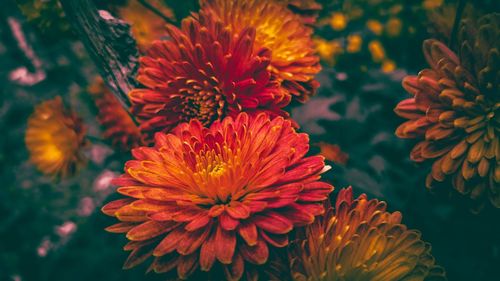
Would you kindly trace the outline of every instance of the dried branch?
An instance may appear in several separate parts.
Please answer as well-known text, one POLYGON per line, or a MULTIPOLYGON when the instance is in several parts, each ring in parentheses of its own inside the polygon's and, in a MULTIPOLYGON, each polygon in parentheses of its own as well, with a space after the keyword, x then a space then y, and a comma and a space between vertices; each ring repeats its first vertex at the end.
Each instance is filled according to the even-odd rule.
POLYGON ((135 77, 138 65, 138 52, 135 41, 130 32, 130 26, 125 22, 115 18, 105 10, 98 10, 91 0, 60 0, 66 15, 75 30, 95 63, 103 79, 125 108, 128 109, 129 105, 127 94, 136 84, 135 77))

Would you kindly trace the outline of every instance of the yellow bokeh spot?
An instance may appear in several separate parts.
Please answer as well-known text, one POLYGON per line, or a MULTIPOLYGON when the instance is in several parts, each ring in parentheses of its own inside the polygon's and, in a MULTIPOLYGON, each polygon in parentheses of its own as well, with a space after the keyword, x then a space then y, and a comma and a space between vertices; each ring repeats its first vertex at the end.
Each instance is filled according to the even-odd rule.
POLYGON ((386 31, 388 36, 393 37, 400 35, 402 28, 402 21, 398 18, 392 18, 388 20, 386 24, 386 31))
POLYGON ((394 15, 400 13, 403 9, 403 5, 399 4, 395 4, 397 5, 393 5, 390 9, 390 11, 389 9, 390 14, 394 15))
POLYGON ((429 10, 438 8, 442 6, 444 2, 444 0, 424 0, 422 4, 424 8, 424 9, 429 10))
POLYGON ((376 20, 368 20, 366 24, 367 28, 376 35, 381 35, 383 31, 384 27, 382 23, 380 21, 376 20))
POLYGON ((333 29, 337 31, 340 31, 346 28, 348 21, 348 20, 345 14, 337 12, 335 14, 334 12, 331 18, 330 23, 330 24, 333 29))
POLYGON ((336 56, 342 53, 343 53, 343 49, 340 43, 341 42, 335 41, 337 40, 329 41, 322 38, 314 38, 313 40, 315 44, 317 52, 321 58, 322 59, 331 64, 334 64, 336 56))
POLYGON ((388 73, 394 71, 396 69, 396 65, 394 61, 389 59, 386 59, 382 62, 381 69, 384 73, 388 73))
POLYGON ((356 53, 360 51, 361 50, 362 42, 363 42, 362 37, 358 34, 352 34, 348 36, 347 41, 347 46, 346 48, 347 52, 352 53, 356 53))
POLYGON ((369 43, 368 47, 372 57, 373 61, 378 62, 382 61, 385 57, 385 51, 383 46, 381 42, 377 40, 374 40, 369 43))

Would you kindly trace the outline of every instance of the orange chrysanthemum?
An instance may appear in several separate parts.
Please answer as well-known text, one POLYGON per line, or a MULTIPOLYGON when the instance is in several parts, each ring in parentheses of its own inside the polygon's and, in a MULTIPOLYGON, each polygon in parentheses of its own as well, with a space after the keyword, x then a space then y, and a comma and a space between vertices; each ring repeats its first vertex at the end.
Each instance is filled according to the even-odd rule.
POLYGON ((304 234, 305 238, 291 244, 291 266, 293 279, 299 281, 362 281, 366 280, 375 281, 432 280, 446 280, 444 270, 436 265, 430 251, 430 245, 422 241, 420 233, 414 230, 408 230, 406 226, 400 223, 402 218, 399 212, 390 213, 386 211, 386 203, 374 199, 369 201, 364 194, 353 200, 352 195, 352 188, 340 190, 337 198, 335 209, 329 207, 324 216, 317 218, 314 224, 307 227, 304 234))
POLYGON ((42 172, 48 175, 64 177, 71 174, 76 171, 79 166, 85 162, 85 160, 81 150, 85 143, 85 130, 81 121, 75 114, 65 109, 62 100, 59 96, 51 100, 46 101, 36 106, 34 113, 29 117, 25 138, 25 142, 30 154, 30 161, 42 172))
POLYGON ((302 102, 314 94, 319 84, 313 77, 320 71, 319 57, 315 53, 314 45, 311 38, 312 30, 303 24, 300 17, 288 9, 286 3, 277 1, 257 0, 242 1, 226 0, 200 0, 203 11, 209 11, 231 27, 234 32, 239 32, 248 26, 255 27, 256 33, 255 48, 265 47, 271 50, 272 57, 269 69, 287 91, 298 100, 302 102))
POLYGON ((98 110, 98 121, 105 129, 103 135, 106 139, 110 139, 113 146, 115 146, 123 150, 129 150, 129 149, 143 144, 143 139, 139 129, 130 116, 117 99, 106 86, 102 78, 97 77, 87 91, 92 95, 98 110))
POLYGON ((266 49, 252 47, 256 31, 252 28, 246 28, 236 33, 232 32, 211 16, 202 12, 197 18, 184 19, 181 30, 173 26, 168 27, 172 41, 155 41, 147 56, 141 58, 138 79, 146 88, 132 90, 129 95, 133 105, 133 111, 141 123, 141 129, 148 131, 171 131, 177 124, 196 118, 204 125, 208 125, 227 116, 234 116, 243 111, 248 113, 267 112, 273 116, 279 115, 288 116, 281 108, 290 103, 290 97, 286 95, 277 82, 271 80, 271 74, 265 69, 269 66, 270 52, 266 49))
MULTIPOLYGON (((166 21, 145 7, 136 0, 129 0, 127 5, 119 9, 119 14, 123 19, 131 24, 131 31, 137 43, 141 50, 145 50, 156 40, 167 35, 165 29, 166 21)), ((148 0, 149 4, 153 6, 164 15, 173 19, 174 17, 172 10, 163 3, 165 1, 153 0, 148 0)))
POLYGON ((435 40, 424 41, 424 54, 431 67, 420 72, 418 76, 409 76, 404 79, 403 86, 413 97, 402 101, 395 109, 397 114, 410 120, 400 125, 396 132, 400 138, 415 138, 420 140, 411 153, 411 158, 419 162, 430 159, 434 160, 432 170, 427 179, 427 186, 431 187, 450 178, 455 189, 463 194, 467 194, 480 205, 488 199, 495 207, 500 208, 500 95, 499 82, 500 68, 498 64, 498 48, 500 41, 500 14, 485 17, 479 21, 479 27, 477 31, 468 24, 462 26, 460 58, 443 44, 435 40))
POLYGON ((156 133, 154 148, 143 147, 132 150, 135 160, 128 161, 125 168, 126 174, 114 181, 119 187, 118 192, 128 197, 108 204, 102 209, 104 213, 118 218, 121 222, 106 229, 111 232, 126 233, 131 242, 124 248, 132 251, 125 265, 129 268, 143 261, 152 254, 155 258, 151 268, 157 272, 165 272, 176 268, 180 278, 186 278, 199 267, 203 271, 209 271, 217 260, 226 268, 226 273, 231 280, 238 280, 243 275, 245 263, 265 264, 271 247, 285 247, 288 243, 287 235, 294 227, 307 225, 313 222, 315 217, 324 211, 321 201, 325 200, 333 189, 331 185, 320 181, 320 174, 326 169, 322 156, 304 157, 309 148, 307 135, 296 133, 290 122, 280 117, 271 120, 267 114, 262 113, 254 117, 242 113, 235 119, 228 117, 221 122, 217 121, 209 128, 203 128, 202 123, 197 120, 181 124, 172 134, 156 133))

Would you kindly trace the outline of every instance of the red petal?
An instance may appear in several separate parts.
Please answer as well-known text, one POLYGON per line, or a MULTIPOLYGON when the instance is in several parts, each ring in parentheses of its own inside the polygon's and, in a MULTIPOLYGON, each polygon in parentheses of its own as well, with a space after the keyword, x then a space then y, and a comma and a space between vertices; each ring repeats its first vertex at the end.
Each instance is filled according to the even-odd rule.
POLYGON ((238 230, 240 235, 245 241, 248 245, 253 246, 257 243, 258 236, 257 231, 256 225, 254 223, 250 222, 242 222, 239 227, 238 230))
POLYGON ((123 233, 128 232, 128 231, 138 225, 134 223, 121 222, 110 226, 104 229, 107 231, 113 233, 123 233))
POLYGON ((239 224, 239 220, 235 219, 234 219, 225 212, 219 216, 219 222, 221 227, 225 230, 231 231, 232 230, 236 229, 236 228, 239 224))
POLYGON ((215 261, 216 257, 215 248, 215 237, 216 235, 212 233, 208 238, 204 244, 202 245, 200 253, 200 267, 202 271, 209 271, 213 265, 215 261))
POLYGON ((266 243, 261 239, 260 238, 255 246, 249 246, 245 244, 241 244, 239 248, 239 250, 245 260, 255 264, 262 264, 266 263, 269 254, 269 250, 266 243))
POLYGON ((315 216, 307 211, 307 208, 304 208, 302 205, 294 203, 285 208, 282 213, 284 216, 290 219, 294 226, 304 226, 310 224, 314 222, 315 216))
POLYGON ((211 231, 211 227, 210 226, 205 228, 194 232, 188 232, 179 243, 177 247, 177 252, 182 255, 187 255, 191 254, 197 250, 206 240, 211 231))
POLYGON ((219 226, 217 229, 215 237, 215 248, 216 256, 219 261, 224 264, 230 264, 232 260, 236 245, 236 239, 234 231, 228 231, 224 230, 219 226))
POLYGON ((177 248, 179 242, 183 237, 186 232, 184 231, 183 227, 178 227, 168 234, 158 245, 154 250, 153 255, 159 257, 157 256, 162 256, 169 253, 173 251, 177 248))
POLYGON ((169 231, 177 225, 175 222, 160 223, 155 221, 148 221, 137 226, 130 230, 127 234, 127 239, 134 241, 139 241, 148 240, 169 231))
POLYGON ((260 215, 256 215, 253 220, 256 226, 268 232, 278 234, 285 234, 289 232, 293 229, 293 225, 290 220, 283 216, 275 212, 270 211, 260 215))
POLYGON ((179 262, 177 268, 177 272, 180 279, 184 280, 186 279, 196 270, 198 258, 196 254, 191 254, 193 255, 186 256, 182 256, 179 258, 179 262))
POLYGON ((313 182, 305 185, 303 191, 300 193, 299 198, 300 201, 315 202, 326 200, 328 197, 329 193, 333 191, 333 187, 329 184, 322 182, 313 182))
POLYGON ((117 211, 115 213, 116 217, 120 220, 126 222, 143 222, 147 220, 146 212, 133 209, 131 205, 126 205, 121 208, 117 211))
POLYGON ((227 281, 235 281, 240 280, 243 275, 244 271, 244 260, 241 255, 237 254, 234 259, 231 265, 224 266, 224 270, 226 277, 227 281))
POLYGON ((156 257, 154 261, 151 266, 151 270, 152 269, 157 273, 164 273, 170 271, 178 266, 179 261, 179 257, 177 253, 174 253, 160 257, 156 257))
POLYGON ((206 214, 201 214, 200 216, 194 219, 184 227, 188 231, 194 231, 202 227, 203 227, 211 221, 211 218, 206 214))
POLYGON ((153 249, 150 244, 147 246, 141 247, 136 249, 131 252, 124 264, 123 269, 129 269, 136 266, 141 263, 145 261, 147 258, 151 256, 152 250, 153 249))
POLYGON ((241 203, 237 201, 232 201, 228 207, 226 209, 227 213, 232 217, 236 219, 245 219, 249 217, 250 213, 250 208, 241 203))
POLYGON ((122 207, 131 203, 135 200, 134 199, 126 198, 125 199, 121 199, 113 201, 108 203, 104 206, 102 207, 101 211, 105 214, 109 216, 116 216, 116 212, 122 207))
POLYGON ((259 233, 262 238, 268 243, 275 247, 281 248, 287 246, 288 244, 288 236, 286 235, 280 234, 274 235, 276 234, 270 234, 263 231, 260 231, 259 233))

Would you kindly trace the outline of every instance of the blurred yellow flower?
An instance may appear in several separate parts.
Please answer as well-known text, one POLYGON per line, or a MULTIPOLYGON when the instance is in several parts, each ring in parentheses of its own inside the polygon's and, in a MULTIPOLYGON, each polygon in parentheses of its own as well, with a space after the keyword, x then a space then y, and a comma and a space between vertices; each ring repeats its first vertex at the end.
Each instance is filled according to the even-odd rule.
POLYGON ((433 9, 434 9, 438 8, 442 6, 444 2, 444 0, 424 0, 422 4, 423 7, 428 10, 433 9))
POLYGON ((346 28, 348 21, 348 19, 345 14, 338 12, 332 14, 330 22, 330 26, 335 30, 338 31, 340 31, 346 28))
POLYGON ((376 20, 368 20, 366 24, 367 28, 371 31, 376 35, 381 35, 383 31, 384 27, 380 21, 376 20))
POLYGON ((346 49, 348 53, 356 53, 360 51, 362 46, 362 41, 363 43, 362 37, 358 34, 350 34, 347 38, 347 44, 346 49))
MULTIPOLYGON (((166 36, 166 31, 165 27, 166 23, 164 19, 152 12, 137 1, 128 1, 127 5, 119 10, 119 13, 122 18, 131 24, 131 30, 138 45, 141 49, 145 49, 151 45, 153 41, 161 39, 161 37, 166 36)), ((148 2, 166 16, 173 19, 174 15, 171 9, 164 5, 162 0, 151 0, 148 2)))
POLYGON ((386 32, 388 36, 393 37, 400 35, 402 28, 402 21, 398 18, 392 18, 388 20, 386 24, 386 32))
POLYGON ((329 41, 322 38, 316 37, 317 38, 313 38, 316 48, 317 51, 322 60, 323 60, 330 64, 334 64, 337 55, 343 53, 343 49, 341 44, 337 40, 329 41))
POLYGON ((80 119, 73 113, 66 110, 63 106, 62 100, 59 96, 51 100, 46 101, 36 106, 35 111, 29 118, 25 138, 25 142, 30 155, 30 161, 42 172, 48 175, 64 177, 74 172, 81 164, 85 162, 81 149, 85 142, 84 136, 85 132, 80 119))
POLYGON ((373 40, 369 43, 368 47, 372 57, 372 60, 375 62, 381 62, 385 57, 385 50, 381 42, 377 40, 373 40))
POLYGON ((384 59, 381 66, 381 70, 385 73, 388 73, 394 71, 396 69, 396 65, 394 61, 389 59, 384 59))

